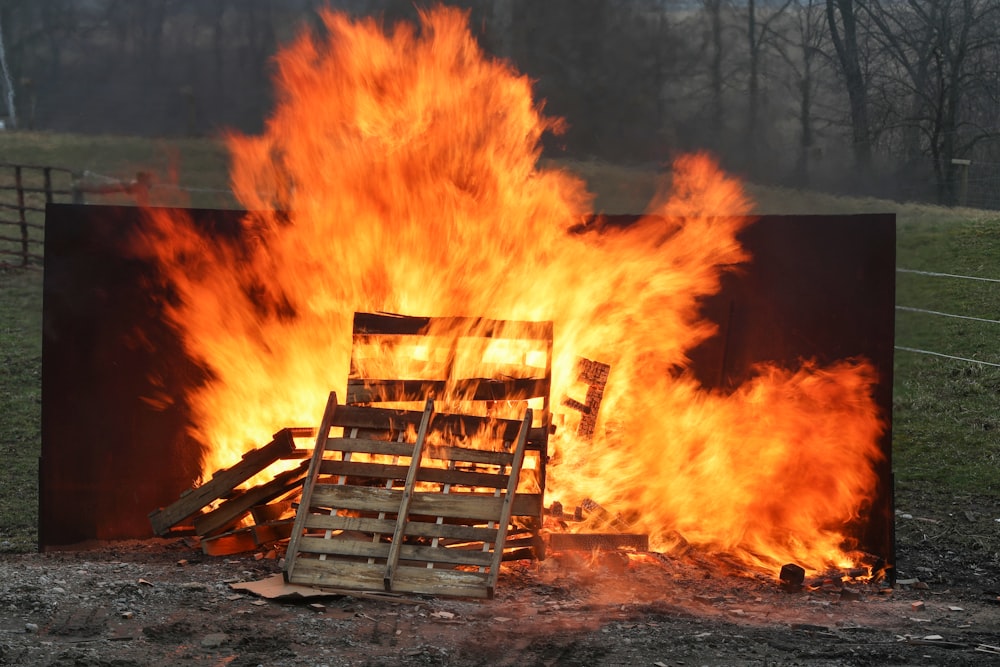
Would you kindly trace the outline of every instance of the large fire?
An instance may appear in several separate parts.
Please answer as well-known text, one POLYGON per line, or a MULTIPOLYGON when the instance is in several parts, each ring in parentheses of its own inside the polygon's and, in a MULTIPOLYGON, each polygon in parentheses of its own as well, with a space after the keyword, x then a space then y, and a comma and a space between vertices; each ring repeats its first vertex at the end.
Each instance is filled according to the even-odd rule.
POLYGON ((262 136, 230 136, 232 186, 248 213, 239 245, 210 237, 180 216, 152 209, 149 233, 137 243, 142 253, 155 257, 178 295, 164 308, 190 355, 212 370, 212 380, 189 396, 196 438, 212 447, 206 472, 225 466, 284 426, 317 423, 331 388, 343 396, 350 358, 352 314, 362 311, 555 322, 552 403, 573 392, 578 356, 612 365, 594 441, 576 438, 569 410, 552 443, 546 498, 572 506, 589 497, 629 518, 635 531, 648 532, 655 547, 679 532, 689 541, 764 564, 794 561, 820 566, 847 562, 844 528, 872 498, 882 423, 872 397, 875 374, 867 363, 849 360, 823 369, 807 362, 798 371, 763 366, 755 378, 729 394, 706 390, 689 373, 686 352, 715 333, 715 325, 699 318, 699 300, 719 290, 720 274, 749 259, 737 240, 752 205, 737 182, 720 172, 709 156, 689 154, 674 161, 669 183, 635 226, 568 233, 590 214, 591 197, 578 177, 540 164, 540 137, 560 127, 532 100, 530 80, 481 52, 460 11, 440 8, 422 13, 420 26, 397 25, 388 33, 377 22, 324 13, 325 36, 304 34, 277 56, 277 106, 262 136))

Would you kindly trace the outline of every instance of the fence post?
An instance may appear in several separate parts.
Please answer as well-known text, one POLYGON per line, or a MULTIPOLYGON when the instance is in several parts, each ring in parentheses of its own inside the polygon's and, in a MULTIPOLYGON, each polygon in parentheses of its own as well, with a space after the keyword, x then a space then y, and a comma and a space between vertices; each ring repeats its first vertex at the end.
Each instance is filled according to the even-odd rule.
POLYGON ((22 178, 22 167, 18 164, 15 168, 15 184, 17 195, 19 219, 21 234, 22 256, 22 267, 27 267, 29 258, 29 237, 26 216, 24 192, 22 178))
POLYGON ((44 167, 43 171, 45 198, 47 204, 53 203, 54 199, 52 189, 51 167, 44 167))
POLYGON ((73 205, 85 204, 85 199, 84 192, 79 184, 83 176, 82 174, 75 172, 71 172, 71 179, 72 201, 73 205))
POLYGON ((971 164, 971 160, 967 159, 952 158, 951 163, 959 168, 959 183, 958 204, 963 207, 967 205, 969 173, 969 168, 971 164))

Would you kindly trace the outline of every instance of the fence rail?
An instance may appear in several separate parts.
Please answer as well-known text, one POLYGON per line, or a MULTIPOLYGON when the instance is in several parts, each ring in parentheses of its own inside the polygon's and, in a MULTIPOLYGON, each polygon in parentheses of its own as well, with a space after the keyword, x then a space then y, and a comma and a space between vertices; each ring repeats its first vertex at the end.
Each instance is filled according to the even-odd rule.
MULTIPOLYGON (((894 309, 898 312, 907 312, 921 314, 939 318, 970 321, 994 325, 1000 324, 1000 320, 969 315, 952 313, 918 307, 897 304, 894 309)), ((964 357, 931 350, 896 344, 894 348, 900 351, 969 363, 977 365, 1000 368, 1000 364, 983 360, 964 357)), ((991 283, 1000 283, 1000 279, 977 276, 971 276, 952 273, 918 270, 897 267, 896 273, 918 275, 936 278, 991 283)))
POLYGON ((151 181, 148 175, 140 173, 130 182, 98 175, 85 171, 81 172, 62 167, 0 162, 0 266, 41 267, 44 260, 44 215, 46 205, 52 203, 85 204, 88 196, 121 196, 134 203, 149 201, 147 196, 151 181), (5 258, 17 258, 10 261, 5 258))
POLYGON ((59 201, 83 202, 83 193, 75 186, 81 179, 75 171, 60 167, 7 163, 0 163, 0 256, 18 258, 13 262, 0 259, 3 264, 14 264, 22 267, 39 266, 43 263, 44 221, 45 205, 59 201))

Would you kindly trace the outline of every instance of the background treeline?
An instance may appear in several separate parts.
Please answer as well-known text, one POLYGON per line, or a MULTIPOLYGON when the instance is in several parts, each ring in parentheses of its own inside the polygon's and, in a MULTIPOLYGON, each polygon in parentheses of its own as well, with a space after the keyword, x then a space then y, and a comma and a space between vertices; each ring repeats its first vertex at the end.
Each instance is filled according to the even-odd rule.
MULTIPOLYGON (((452 3, 470 10, 470 25, 488 51, 509 60, 532 78, 549 114, 565 117, 569 130, 546 147, 553 154, 620 162, 663 162, 679 151, 705 147, 717 153, 728 167, 758 182, 1000 208, 1000 0, 466 0, 452 3)), ((204 136, 229 128, 258 132, 271 107, 271 55, 303 28, 321 29, 315 12, 324 5, 354 14, 380 14, 387 24, 416 16, 413 0, 0 0, 3 70, 0 85, 7 128, 164 136, 204 136)))

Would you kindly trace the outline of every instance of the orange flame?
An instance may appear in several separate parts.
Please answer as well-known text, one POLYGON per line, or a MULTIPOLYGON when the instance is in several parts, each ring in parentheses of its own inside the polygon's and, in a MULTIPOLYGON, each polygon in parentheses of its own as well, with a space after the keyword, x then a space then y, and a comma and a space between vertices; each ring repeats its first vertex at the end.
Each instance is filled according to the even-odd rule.
POLYGON ((150 210, 151 226, 138 244, 169 274, 178 298, 166 306, 166 316, 180 329, 188 353, 212 369, 213 379, 190 395, 196 437, 213 448, 206 470, 224 466, 283 426, 316 423, 331 388, 343 395, 350 356, 352 314, 356 311, 386 311, 417 315, 471 315, 510 320, 552 320, 555 324, 552 395, 554 404, 574 390, 576 359, 582 356, 612 365, 595 441, 576 439, 570 412, 552 444, 547 494, 569 506, 592 497, 659 541, 678 531, 692 542, 746 556, 749 562, 794 560, 819 566, 843 560, 844 527, 871 498, 882 424, 871 396, 875 377, 864 361, 846 361, 824 369, 808 363, 796 372, 768 367, 729 396, 703 389, 686 370, 687 351, 714 334, 717 327, 699 317, 699 299, 718 290, 721 273, 749 258, 736 239, 752 206, 738 182, 722 174, 707 155, 681 156, 646 218, 629 228, 567 231, 587 217, 591 198, 578 177, 540 165, 540 137, 561 127, 532 101, 530 82, 505 63, 483 56, 459 11, 441 8, 423 12, 419 28, 402 23, 387 33, 375 22, 324 12, 325 36, 302 35, 277 56, 277 107, 262 136, 230 136, 233 189, 247 210, 239 245, 211 238, 177 215, 150 210))

